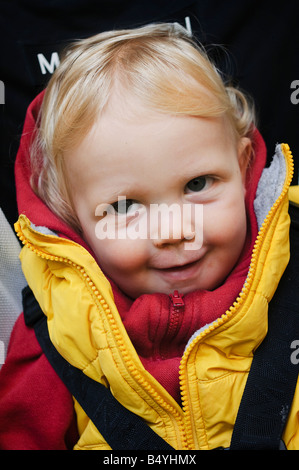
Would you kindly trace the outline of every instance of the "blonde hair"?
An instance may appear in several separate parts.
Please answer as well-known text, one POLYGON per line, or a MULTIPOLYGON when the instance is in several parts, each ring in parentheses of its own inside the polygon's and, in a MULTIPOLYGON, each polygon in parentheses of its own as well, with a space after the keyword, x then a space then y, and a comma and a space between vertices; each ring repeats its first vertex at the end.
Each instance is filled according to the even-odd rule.
POLYGON ((146 105, 164 113, 206 117, 227 116, 237 139, 246 136, 250 138, 254 127, 254 109, 241 91, 224 83, 218 70, 209 59, 203 48, 192 39, 184 28, 177 24, 162 24, 150 24, 140 28, 105 32, 77 42, 68 48, 59 66, 53 75, 46 90, 41 109, 35 140, 31 150, 32 176, 32 187, 43 201, 63 220, 80 233, 80 225, 72 205, 71 198, 64 175, 64 153, 79 144, 91 128, 104 109, 117 82, 126 90, 142 99, 146 105))

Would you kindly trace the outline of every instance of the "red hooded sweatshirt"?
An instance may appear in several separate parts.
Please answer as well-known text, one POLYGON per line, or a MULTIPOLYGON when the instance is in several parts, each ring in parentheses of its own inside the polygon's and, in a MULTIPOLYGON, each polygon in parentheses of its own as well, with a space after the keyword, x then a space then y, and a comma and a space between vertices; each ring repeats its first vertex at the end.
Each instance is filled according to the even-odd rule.
MULTIPOLYGON (((248 220, 248 232, 244 249, 236 266, 222 285, 213 291, 197 291, 181 296, 176 292, 171 295, 161 294, 145 294, 134 300, 128 297, 111 281, 116 304, 127 331, 145 368, 157 379, 176 400, 180 403, 179 382, 179 364, 187 342, 195 331, 219 318, 233 303, 240 292, 247 276, 253 246, 257 233, 257 224, 253 206, 257 184, 266 161, 266 149, 262 138, 256 130, 254 146, 254 161, 247 175, 246 192, 246 204, 248 220)), ((12 333, 6 361, 0 372, 0 449, 32 449, 49 450, 72 449, 78 438, 72 397, 46 359, 37 341, 33 330, 25 326, 22 314, 17 321, 12 333)), ((38 226, 45 226, 59 235, 79 243, 91 252, 85 242, 69 227, 55 215, 50 210, 33 192, 30 185, 30 172, 29 149, 38 113, 43 97, 43 92, 32 102, 27 111, 22 138, 16 160, 15 169, 18 209, 20 214, 25 214, 31 222, 38 226)))

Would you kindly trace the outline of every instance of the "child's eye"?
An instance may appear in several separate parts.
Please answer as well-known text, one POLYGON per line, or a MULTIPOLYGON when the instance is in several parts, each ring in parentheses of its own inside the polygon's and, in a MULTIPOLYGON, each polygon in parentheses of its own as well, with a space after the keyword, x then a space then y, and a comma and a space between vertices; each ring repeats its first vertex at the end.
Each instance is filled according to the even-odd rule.
POLYGON ((185 187, 185 191, 186 193, 193 192, 199 192, 203 190, 208 188, 211 184, 213 178, 208 176, 200 176, 193 179, 187 183, 185 187))
POLYGON ((121 199, 111 205, 117 214, 121 214, 123 215, 127 214, 133 210, 135 210, 137 202, 132 199, 121 199))

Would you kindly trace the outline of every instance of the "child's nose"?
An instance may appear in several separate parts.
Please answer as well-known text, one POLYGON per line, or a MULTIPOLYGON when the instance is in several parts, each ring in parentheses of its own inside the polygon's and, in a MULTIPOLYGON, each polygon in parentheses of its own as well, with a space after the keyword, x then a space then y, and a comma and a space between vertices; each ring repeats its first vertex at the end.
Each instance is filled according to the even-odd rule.
POLYGON ((166 207, 165 210, 159 212, 154 224, 151 228, 151 237, 155 246, 160 247, 171 244, 172 245, 179 244, 183 241, 192 240, 195 236, 195 227, 191 217, 186 215, 180 206, 176 206, 166 207))
POLYGON ((194 239, 195 237, 195 233, 194 231, 190 231, 187 233, 182 233, 180 238, 170 235, 167 237, 159 237, 153 240, 154 244, 157 248, 161 248, 168 245, 172 245, 179 244, 186 241, 190 241, 194 239))

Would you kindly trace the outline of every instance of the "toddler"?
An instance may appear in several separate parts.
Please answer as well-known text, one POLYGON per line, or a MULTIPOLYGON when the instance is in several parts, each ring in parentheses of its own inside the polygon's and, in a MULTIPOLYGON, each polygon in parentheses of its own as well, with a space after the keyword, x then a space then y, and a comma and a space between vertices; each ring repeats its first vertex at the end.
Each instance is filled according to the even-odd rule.
MULTIPOLYGON (((106 32, 77 42, 69 48, 46 89, 29 108, 16 165, 16 181, 20 217, 15 229, 25 245, 21 254, 22 267, 28 283, 47 318, 51 341, 64 358, 94 380, 107 386, 119 402, 139 416, 175 449, 208 449, 228 447, 254 350, 266 335, 268 302, 275 291, 288 260, 287 192, 291 173, 291 156, 286 146, 278 146, 275 157, 281 178, 278 195, 271 194, 267 213, 278 198, 281 209, 278 216, 268 218, 271 230, 260 231, 260 179, 267 189, 267 174, 261 177, 266 160, 265 146, 256 128, 253 108, 242 92, 224 83, 220 74, 204 52, 179 25, 155 24, 136 29, 106 32)), ((75 400, 75 415, 70 395, 44 358, 31 329, 25 326, 21 315, 12 334, 10 353, 2 370, 0 417, 6 426, 0 434, 3 448, 41 448, 110 449, 109 444, 75 400), (27 399, 13 390, 21 376, 27 399), (25 339, 28 348, 18 355, 16 346, 25 339), (57 388, 54 397, 50 387, 54 382, 57 388)), ((290 448, 299 444, 292 418, 284 436, 290 448)), ((296 414, 297 397, 291 416, 296 414)))

